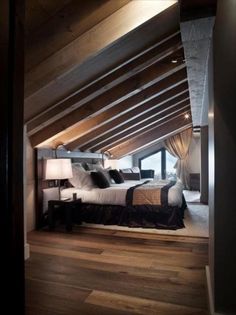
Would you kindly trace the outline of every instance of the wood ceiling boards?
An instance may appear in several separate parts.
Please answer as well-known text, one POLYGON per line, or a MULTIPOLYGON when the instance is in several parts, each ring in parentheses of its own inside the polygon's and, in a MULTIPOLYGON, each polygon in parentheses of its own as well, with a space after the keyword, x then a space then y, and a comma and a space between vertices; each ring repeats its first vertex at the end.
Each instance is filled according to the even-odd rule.
MULTIPOLYGON (((168 14, 169 22, 165 24, 166 12, 157 15, 132 30, 135 25, 136 18, 142 15, 137 8, 130 7, 146 1, 132 1, 93 27, 89 29, 80 36, 75 38, 72 42, 48 57, 35 67, 26 73, 25 98, 25 120, 27 121, 55 103, 77 91, 81 87, 100 75, 105 74, 113 68, 115 64, 119 65, 123 61, 143 50, 162 36, 172 33, 177 29, 178 11, 174 6, 168 9, 168 14), (132 18, 128 13, 132 13, 132 18)), ((85 1, 82 5, 86 5, 85 1)))
MULTIPOLYGON (((131 110, 137 114, 145 109, 143 105, 141 108, 141 105, 146 103, 150 100, 152 104, 151 99, 163 94, 162 101, 167 100, 175 96, 179 93, 185 90, 185 86, 187 83, 186 73, 186 69, 183 68, 170 76, 157 83, 124 101, 109 109, 87 120, 80 123, 76 127, 71 129, 66 133, 56 138, 52 141, 51 146, 54 146, 61 142, 68 144, 68 149, 70 146, 72 150, 79 147, 85 140, 90 139, 89 140, 93 139, 94 135, 98 136, 111 127, 112 126, 107 124, 111 122, 115 119, 122 115, 131 110), (104 129, 99 129, 99 134, 96 130, 100 127, 105 125, 104 129), (177 90, 174 88, 178 88, 177 90)), ((153 105, 157 106, 157 103, 153 105)), ((123 118, 128 118, 123 116, 123 118)), ((120 121, 123 122, 123 119, 120 121)))
POLYGON ((174 118, 170 121, 158 126, 153 129, 146 132, 140 137, 139 135, 115 147, 108 150, 112 157, 118 159, 129 154, 132 154, 136 151, 147 146, 148 145, 158 141, 162 140, 170 135, 172 135, 191 127, 191 122, 183 120, 182 114, 180 117, 174 118))
MULTIPOLYGON (((61 142, 71 149, 98 151, 109 148, 118 156, 117 150, 121 150, 121 154, 127 150, 126 143, 132 143, 132 148, 136 147, 134 143, 136 138, 137 145, 141 143, 141 139, 146 139, 150 132, 159 138, 163 137, 165 132, 170 133, 174 132, 173 128, 168 128, 168 122, 178 130, 191 124, 191 120, 187 122, 182 120, 184 113, 189 110, 189 96, 186 70, 182 45, 179 29, 179 15, 178 6, 174 5, 160 14, 153 17, 138 27, 117 39, 111 44, 107 45, 106 40, 94 49, 98 52, 92 56, 86 53, 86 47, 81 47, 85 50, 84 57, 80 60, 70 59, 74 46, 66 45, 67 54, 60 50, 47 57, 45 51, 46 60, 36 65, 36 72, 30 70, 25 79, 29 81, 26 86, 25 115, 28 133, 32 146, 54 146, 61 142), (62 67, 57 68, 58 54, 63 58, 62 67), (36 73, 40 69, 49 78, 44 80, 44 75, 37 77, 36 73), (51 69, 54 65, 56 72, 51 73, 46 66, 49 61, 51 69), (178 63, 172 63, 174 59, 178 63), (69 67, 66 60, 67 55, 69 67)), ((108 5, 109 1, 101 1, 101 6, 94 6, 94 12, 100 12, 100 19, 104 18, 109 11, 116 10, 113 14, 120 13, 119 9, 108 5), (103 5, 105 12, 101 13, 103 5)), ((83 34, 77 30, 74 34, 79 37, 92 35, 88 26, 95 18, 90 18, 84 13, 82 24, 83 34)), ((62 11, 68 10, 73 1, 66 4, 62 11)), ((121 1, 118 6, 127 5, 128 1, 121 1)), ((67 35, 63 43, 69 40, 67 35)), ((47 24, 54 23, 48 19, 47 24)), ((116 25, 110 25, 114 30, 116 25)), ((58 20, 57 13, 54 18, 58 20)), ((36 63, 32 62, 33 68, 36 63)), ((53 35, 49 33, 48 38, 53 35)))
POLYGON ((90 1, 78 0, 26 0, 26 5, 27 9, 26 16, 26 31, 27 35, 26 40, 26 72, 28 72, 39 64, 44 60, 75 40, 78 37, 127 4, 131 0, 121 0, 117 1, 105 0, 88 0, 90 1))
MULTIPOLYGON (((87 134, 83 137, 79 138, 81 145, 80 143, 79 149, 84 150, 91 149, 94 144, 98 144, 102 140, 107 139, 111 136, 120 132, 121 131, 127 131, 128 128, 132 127, 145 120, 152 117, 157 115, 175 106, 179 109, 181 107, 180 102, 185 101, 189 103, 189 96, 188 91, 180 94, 177 98, 171 98, 166 100, 166 95, 162 95, 149 101, 130 111, 107 123, 95 130, 91 133, 87 134)), ((73 141, 75 142, 70 143, 67 147, 72 149, 75 144, 78 148, 78 141, 73 141)))
MULTIPOLYGON (((185 102, 181 107, 181 108, 175 111, 172 110, 174 109, 169 109, 168 111, 160 113, 159 115, 156 115, 145 121, 143 121, 135 126, 118 134, 112 136, 108 139, 103 139, 100 143, 96 144, 90 148, 89 148, 92 152, 101 151, 105 152, 106 151, 115 146, 116 146, 121 143, 138 135, 142 135, 145 132, 154 128, 155 127, 159 127, 163 124, 161 123, 172 121, 173 118, 180 117, 180 115, 183 119, 184 114, 189 113, 190 111, 190 107, 189 102, 185 102)), ((82 150, 84 150, 84 147, 82 147, 82 150)))
POLYGON ((93 100, 98 96, 102 94, 107 90, 109 90, 113 87, 115 88, 120 83, 140 72, 146 69, 156 62, 163 60, 164 57, 168 57, 174 52, 182 47, 182 45, 179 32, 178 32, 172 36, 161 44, 157 44, 141 55, 126 61, 108 74, 100 78, 96 78, 96 81, 91 83, 87 86, 69 96, 65 100, 61 100, 59 103, 52 106, 46 111, 33 119, 34 120, 28 122, 28 131, 29 135, 36 132, 57 119, 74 110, 89 101, 93 100))

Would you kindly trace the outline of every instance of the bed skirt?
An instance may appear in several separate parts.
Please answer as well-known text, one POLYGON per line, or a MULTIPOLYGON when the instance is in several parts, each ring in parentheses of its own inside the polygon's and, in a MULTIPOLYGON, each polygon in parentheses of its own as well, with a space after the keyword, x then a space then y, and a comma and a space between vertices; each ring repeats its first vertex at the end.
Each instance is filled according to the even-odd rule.
POLYGON ((184 211, 187 206, 183 195, 183 200, 181 208, 177 207, 165 206, 153 206, 148 205, 136 206, 122 206, 108 205, 88 204, 84 204, 80 205, 79 212, 75 211, 74 215, 75 215, 74 219, 77 224, 83 222, 96 224, 111 225, 125 226, 132 227, 153 228, 160 229, 169 229, 174 230, 186 227, 185 226, 183 221, 184 217, 184 211))

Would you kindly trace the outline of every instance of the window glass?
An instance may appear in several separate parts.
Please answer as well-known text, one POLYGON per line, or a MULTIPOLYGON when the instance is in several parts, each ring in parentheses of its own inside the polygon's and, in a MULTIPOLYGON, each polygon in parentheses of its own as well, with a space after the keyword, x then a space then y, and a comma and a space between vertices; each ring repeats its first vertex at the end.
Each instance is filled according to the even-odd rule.
POLYGON ((176 169, 174 167, 177 161, 177 158, 176 158, 167 151, 166 152, 166 177, 167 179, 176 180, 176 169))
POLYGON ((155 178, 161 179, 161 151, 159 151, 159 152, 145 158, 141 160, 141 169, 153 169, 155 172, 155 178))

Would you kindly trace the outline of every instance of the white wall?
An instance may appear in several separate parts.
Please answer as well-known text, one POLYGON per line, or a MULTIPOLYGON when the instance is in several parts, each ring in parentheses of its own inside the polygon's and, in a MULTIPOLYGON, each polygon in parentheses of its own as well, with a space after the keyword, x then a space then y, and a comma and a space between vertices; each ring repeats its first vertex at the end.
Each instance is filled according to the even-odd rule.
POLYGON ((131 155, 127 155, 129 156, 126 156, 122 158, 117 161, 118 166, 117 168, 121 169, 125 168, 129 168, 133 166, 133 160, 131 155))
POLYGON ((133 167, 133 159, 131 155, 129 155, 117 160, 110 160, 108 159, 104 161, 104 167, 107 168, 109 167, 118 169, 129 168, 133 167))
POLYGON ((193 134, 189 150, 189 158, 188 162, 189 168, 190 173, 200 173, 201 171, 201 143, 200 134, 193 134))

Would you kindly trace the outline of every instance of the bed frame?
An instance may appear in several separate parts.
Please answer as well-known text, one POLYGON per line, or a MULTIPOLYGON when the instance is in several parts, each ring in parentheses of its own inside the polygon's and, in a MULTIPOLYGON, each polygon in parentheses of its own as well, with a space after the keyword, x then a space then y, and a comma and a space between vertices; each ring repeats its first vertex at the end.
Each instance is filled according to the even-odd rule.
MULTIPOLYGON (((42 228, 43 224, 43 189, 49 188, 56 187, 56 181, 52 180, 44 180, 45 168, 45 161, 51 158, 55 158, 56 154, 55 155, 55 150, 51 149, 44 149, 38 148, 34 150, 35 170, 35 201, 36 223, 36 229, 42 228)), ((103 155, 101 154, 80 152, 81 151, 74 151, 69 153, 63 149, 57 149, 57 158, 71 158, 72 162, 85 162, 90 163, 103 162, 103 155)))

